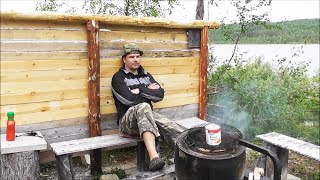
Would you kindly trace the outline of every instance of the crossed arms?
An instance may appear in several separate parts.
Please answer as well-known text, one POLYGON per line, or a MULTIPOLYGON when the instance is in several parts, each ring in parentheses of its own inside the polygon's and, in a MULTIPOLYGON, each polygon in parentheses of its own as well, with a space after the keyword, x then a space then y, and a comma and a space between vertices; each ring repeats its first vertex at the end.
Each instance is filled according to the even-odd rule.
POLYGON ((139 84, 135 85, 130 88, 128 87, 124 81, 125 76, 124 78, 119 74, 115 75, 112 79, 112 91, 116 98, 123 104, 128 106, 132 106, 143 102, 157 102, 162 100, 164 96, 164 89, 156 82, 149 72, 147 75, 148 76, 150 80, 150 84, 147 85, 143 84, 139 84))

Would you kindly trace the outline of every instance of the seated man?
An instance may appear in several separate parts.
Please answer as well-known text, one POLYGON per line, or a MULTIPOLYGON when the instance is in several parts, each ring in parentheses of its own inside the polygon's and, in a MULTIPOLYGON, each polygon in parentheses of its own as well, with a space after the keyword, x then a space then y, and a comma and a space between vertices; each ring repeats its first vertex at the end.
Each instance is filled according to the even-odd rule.
POLYGON ((112 78, 112 91, 117 111, 117 122, 119 126, 121 135, 125 137, 138 137, 142 138, 146 146, 150 160, 149 171, 162 169, 165 164, 156 150, 156 146, 155 139, 159 137, 161 133, 168 144, 169 144, 173 147, 175 145, 175 141, 177 137, 184 129, 172 121, 161 115, 153 111, 153 107, 151 102, 157 102, 162 100, 164 96, 164 90, 155 80, 152 75, 144 70, 140 63, 140 57, 144 54, 134 43, 124 44, 124 48, 121 60, 123 61, 123 67, 119 69, 119 71, 114 74, 112 78))

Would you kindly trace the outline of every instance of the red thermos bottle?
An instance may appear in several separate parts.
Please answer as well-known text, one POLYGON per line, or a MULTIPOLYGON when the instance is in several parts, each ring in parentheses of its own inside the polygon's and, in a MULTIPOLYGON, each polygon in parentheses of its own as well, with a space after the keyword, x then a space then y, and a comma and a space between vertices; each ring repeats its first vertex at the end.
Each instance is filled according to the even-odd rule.
POLYGON ((6 139, 8 141, 14 141, 15 139, 15 125, 14 116, 14 112, 9 112, 7 113, 8 119, 7 124, 6 139))

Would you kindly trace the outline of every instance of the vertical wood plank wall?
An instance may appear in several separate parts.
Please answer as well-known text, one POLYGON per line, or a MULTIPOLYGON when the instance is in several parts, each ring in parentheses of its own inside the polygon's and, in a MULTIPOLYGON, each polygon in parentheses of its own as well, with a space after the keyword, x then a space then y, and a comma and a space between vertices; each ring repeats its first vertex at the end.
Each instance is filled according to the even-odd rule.
MULTIPOLYGON (((13 110, 16 114, 15 118, 18 132, 23 132, 33 130, 40 130, 49 143, 80 138, 88 136, 88 93, 87 86, 88 76, 87 37, 86 22, 76 22, 23 20, 1 19, 1 126, 2 134, 5 130, 6 112, 13 110)), ((100 104, 101 116, 101 127, 102 131, 116 128, 115 121, 115 107, 110 88, 112 75, 122 66, 120 58, 123 44, 130 42, 137 43, 144 52, 142 63, 146 70, 153 74, 155 78, 165 88, 165 99, 161 102, 153 104, 157 111, 171 118, 178 118, 178 116, 197 116, 199 99, 199 70, 200 56, 199 49, 187 49, 187 29, 182 29, 117 25, 111 25, 100 23, 100 85, 101 99, 100 104)))

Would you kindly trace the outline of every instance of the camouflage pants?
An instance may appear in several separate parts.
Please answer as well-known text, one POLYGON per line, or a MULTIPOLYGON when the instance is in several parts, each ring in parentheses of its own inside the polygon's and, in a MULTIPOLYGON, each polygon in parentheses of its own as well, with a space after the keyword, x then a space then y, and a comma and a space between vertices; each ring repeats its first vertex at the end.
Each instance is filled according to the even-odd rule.
POLYGON ((185 129, 174 122, 163 116, 153 111, 148 103, 141 103, 134 106, 130 107, 123 117, 120 121, 120 133, 124 135, 124 136, 128 135, 131 137, 138 137, 142 138, 142 134, 147 131, 151 132, 157 137, 159 137, 161 133, 167 143, 173 147, 174 147, 177 138, 179 134, 185 130, 185 129))

